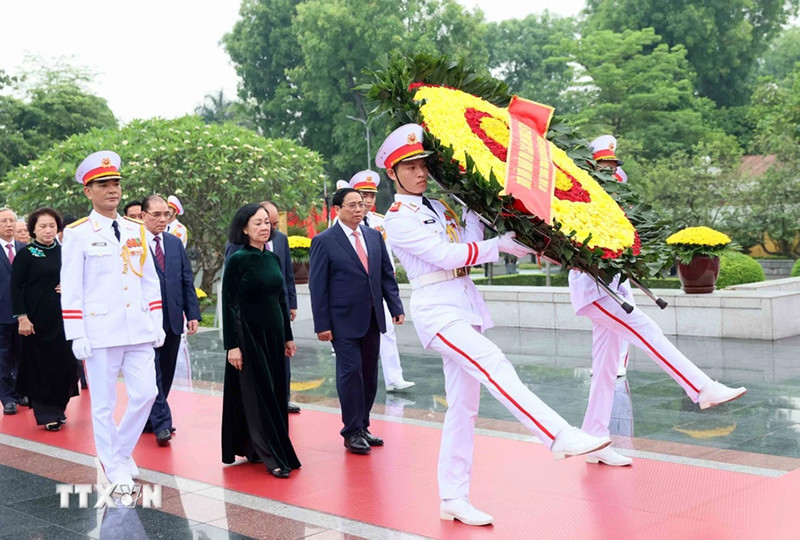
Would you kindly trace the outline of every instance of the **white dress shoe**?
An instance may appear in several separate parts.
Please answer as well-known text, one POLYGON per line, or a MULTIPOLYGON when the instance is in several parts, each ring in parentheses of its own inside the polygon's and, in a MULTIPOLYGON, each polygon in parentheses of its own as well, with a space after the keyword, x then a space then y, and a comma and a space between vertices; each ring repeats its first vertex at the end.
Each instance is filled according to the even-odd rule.
POLYGON ((393 383, 386 386, 386 390, 387 392, 404 390, 409 388, 415 386, 415 382, 406 381, 401 379, 397 382, 393 383))
POLYGON ((601 463, 611 466, 619 467, 632 465, 632 458, 622 455, 615 451, 610 447, 607 447, 602 450, 590 453, 586 455, 586 462, 594 464, 601 463))
POLYGON ((617 375, 618 378, 626 376, 627 370, 627 368, 622 364, 620 364, 618 368, 617 375))
POLYGON ((458 520, 467 525, 481 526, 493 523, 493 517, 477 509, 471 504, 467 498, 443 500, 440 505, 440 517, 444 520, 458 520))
POLYGON ((588 434, 573 426, 568 426, 560 431, 557 435, 551 448, 553 455, 556 460, 597 451, 609 446, 611 442, 609 437, 596 437, 588 434))
POLYGON ((701 390, 699 396, 699 405, 702 410, 735 400, 745 394, 747 390, 743 387, 735 388, 728 387, 716 381, 709 381, 701 390))

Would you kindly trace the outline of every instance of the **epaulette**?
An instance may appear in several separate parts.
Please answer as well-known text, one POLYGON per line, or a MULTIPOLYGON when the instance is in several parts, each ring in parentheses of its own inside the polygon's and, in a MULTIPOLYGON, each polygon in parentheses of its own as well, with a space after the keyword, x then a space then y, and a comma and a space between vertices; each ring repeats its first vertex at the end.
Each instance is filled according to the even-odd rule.
POLYGON ((83 218, 82 218, 67 225, 67 228, 73 228, 84 223, 88 221, 88 216, 83 218))
POLYGON ((141 220, 140 220, 128 217, 129 216, 122 216, 123 218, 131 222, 141 225, 142 225, 145 223, 141 220))
POLYGON ((384 218, 385 216, 384 214, 376 213, 378 212, 373 212, 374 215, 380 217, 380 218, 384 218))
POLYGON ((391 212, 397 212, 400 208, 402 204, 401 202, 397 201, 392 204, 388 211, 391 212))

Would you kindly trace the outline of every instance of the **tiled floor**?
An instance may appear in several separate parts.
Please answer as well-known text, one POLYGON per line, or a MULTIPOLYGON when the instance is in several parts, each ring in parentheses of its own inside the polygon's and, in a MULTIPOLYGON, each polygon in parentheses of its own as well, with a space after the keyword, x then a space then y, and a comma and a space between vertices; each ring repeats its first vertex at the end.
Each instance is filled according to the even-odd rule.
MULTIPOLYGON (((671 379, 639 351, 633 351, 627 378, 618 381, 612 425, 615 443, 631 455, 773 477, 800 467, 800 338, 769 342, 691 338, 676 338, 678 347, 714 378, 731 385, 747 385, 749 392, 742 400, 701 412, 671 379)), ((91 457, 0 434, 0 538, 315 538, 404 538, 408 535, 205 485, 148 471, 148 480, 165 485, 162 509, 60 509, 55 491, 56 483, 94 483, 96 476, 91 457)), ((590 385, 591 334, 580 332, 549 332, 501 328, 488 333, 514 363, 523 382, 572 423, 580 426, 590 385)), ((416 386, 402 393, 386 394, 381 383, 374 413, 397 421, 435 425, 441 422, 446 408, 440 358, 423 351, 410 324, 397 332, 406 380, 416 381, 416 386)), ((328 345, 316 341, 309 321, 294 325, 299 351, 293 362, 293 399, 308 408, 334 411, 337 405, 334 375, 335 358, 328 345)), ((176 384, 203 393, 220 393, 225 361, 217 331, 208 331, 190 337, 191 363, 180 368, 176 384)), ((530 434, 487 392, 483 392, 478 427, 482 433, 503 437, 527 438, 530 434)))

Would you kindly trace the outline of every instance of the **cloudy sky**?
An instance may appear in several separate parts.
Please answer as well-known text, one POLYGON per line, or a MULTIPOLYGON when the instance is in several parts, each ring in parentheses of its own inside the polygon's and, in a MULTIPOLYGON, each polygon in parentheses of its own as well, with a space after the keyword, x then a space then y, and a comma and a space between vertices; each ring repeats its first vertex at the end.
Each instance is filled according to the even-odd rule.
MULTIPOLYGON (((238 17, 239 0, 216 0, 202 3, 186 0, 139 0, 135 3, 104 0, 24 0, 3 3, 0 25, 0 68, 12 73, 22 65, 26 55, 37 55, 46 59, 68 57, 70 63, 88 67, 97 73, 94 91, 108 100, 110 107, 121 121, 157 116, 174 117, 193 111, 205 95, 222 88, 230 98, 236 95, 237 77, 228 57, 219 43, 223 35, 230 30, 238 17)), ((584 0, 563 0, 557 3, 543 0, 457 0, 468 8, 481 7, 488 20, 495 21, 549 10, 560 15, 575 15, 584 7, 584 0)))

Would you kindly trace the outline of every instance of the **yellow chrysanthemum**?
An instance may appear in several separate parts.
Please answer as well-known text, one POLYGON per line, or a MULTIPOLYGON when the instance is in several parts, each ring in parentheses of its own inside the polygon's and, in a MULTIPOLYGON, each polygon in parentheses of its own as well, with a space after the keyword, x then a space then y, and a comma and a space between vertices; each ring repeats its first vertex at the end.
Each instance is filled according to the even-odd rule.
MULTIPOLYGON (((416 90, 415 101, 425 101, 420 110, 427 130, 431 133, 444 145, 453 148, 455 158, 462 166, 466 166, 466 154, 472 158, 478 171, 487 180, 492 172, 501 185, 505 186, 506 172, 506 162, 498 157, 488 144, 504 149, 508 148, 510 134, 508 126, 509 116, 507 110, 496 106, 476 96, 454 89, 432 86, 423 86, 416 90)), ((552 160, 556 167, 555 189, 568 193, 574 186, 582 188, 588 195, 588 200, 571 200, 565 195, 562 199, 554 195, 552 200, 553 218, 562 225, 562 230, 567 234, 574 232, 577 240, 581 242, 591 234, 588 248, 605 248, 612 252, 619 252, 634 245, 635 239, 635 229, 616 203, 588 173, 576 165, 561 149, 548 142, 552 160), (574 180, 579 182, 581 186, 576 186, 574 180)))
POLYGON ((288 243, 290 249, 304 248, 310 248, 311 244, 311 239, 304 236, 300 236, 294 235, 288 237, 288 243))
POLYGON ((702 226, 700 227, 692 227, 686 228, 668 237, 666 243, 672 245, 697 245, 713 247, 726 245, 731 243, 731 238, 725 234, 708 227, 702 226))

